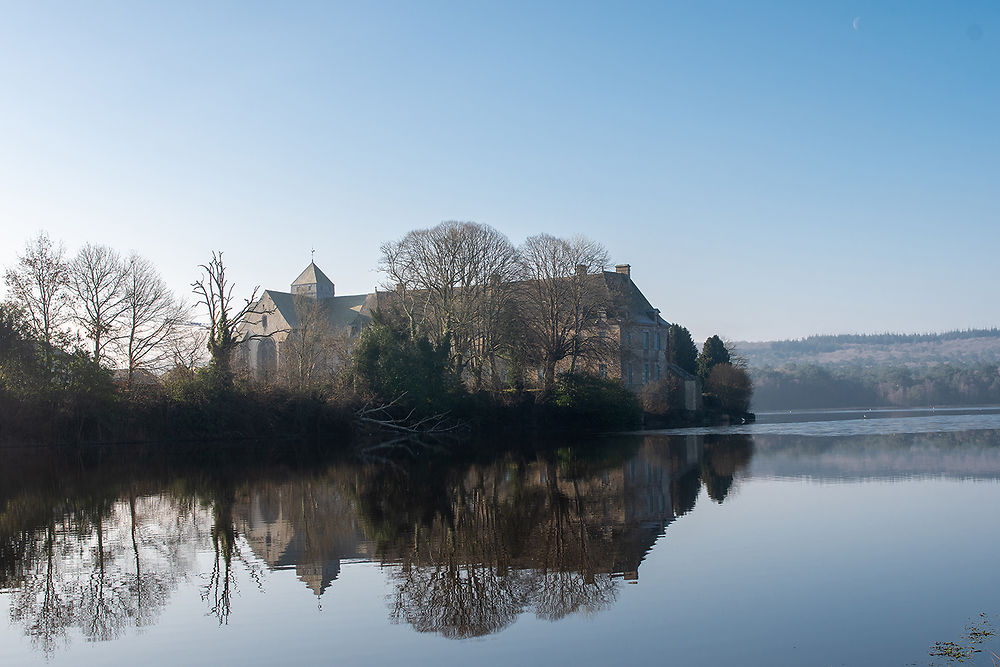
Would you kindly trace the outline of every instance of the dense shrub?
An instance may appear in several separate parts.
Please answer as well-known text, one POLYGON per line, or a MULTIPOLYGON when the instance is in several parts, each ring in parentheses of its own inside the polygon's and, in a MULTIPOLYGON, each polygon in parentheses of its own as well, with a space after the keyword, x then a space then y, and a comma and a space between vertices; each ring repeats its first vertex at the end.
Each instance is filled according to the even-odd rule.
POLYGON ((424 413, 442 412, 454 409, 467 395, 460 379, 451 371, 449 363, 449 347, 447 343, 437 346, 423 336, 410 337, 409 333, 389 323, 377 315, 372 324, 364 329, 351 356, 352 371, 359 392, 368 396, 373 400, 385 404, 392 403, 424 413))
POLYGON ((576 427, 604 429, 631 428, 641 423, 642 409, 638 397, 623 386, 619 381, 581 374, 566 374, 558 378, 554 393, 554 403, 563 417, 567 418, 569 424, 576 427))
POLYGON ((748 412, 753 391, 753 384, 748 373, 743 369, 727 363, 716 364, 711 370, 704 389, 716 397, 722 410, 731 415, 741 415, 748 412))

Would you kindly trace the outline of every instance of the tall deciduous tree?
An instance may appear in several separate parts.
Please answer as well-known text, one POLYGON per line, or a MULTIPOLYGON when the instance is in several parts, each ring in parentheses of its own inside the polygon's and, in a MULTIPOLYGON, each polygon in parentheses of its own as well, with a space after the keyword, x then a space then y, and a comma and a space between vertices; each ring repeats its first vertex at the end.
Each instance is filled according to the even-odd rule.
POLYGON ((122 330, 117 342, 127 369, 126 384, 131 388, 137 371, 155 368, 164 364, 171 357, 171 340, 177 333, 185 318, 186 310, 176 299, 150 261, 138 255, 132 255, 127 262, 122 311, 122 330))
POLYGON ((74 299, 74 313, 73 318, 93 344, 92 353, 95 362, 100 363, 105 359, 105 347, 116 339, 120 332, 121 324, 120 319, 125 310, 129 267, 115 250, 107 246, 86 244, 78 253, 69 266, 69 283, 74 299))
POLYGON ((16 266, 5 271, 5 281, 10 297, 27 315, 33 332, 42 344, 46 370, 51 371, 55 343, 68 319, 69 295, 68 291, 69 269, 62 244, 54 245, 48 235, 43 230, 27 242, 23 254, 19 255, 16 266))
POLYGON ((301 391, 312 390, 331 380, 336 369, 345 359, 347 352, 347 337, 345 333, 335 331, 330 321, 329 304, 323 300, 302 296, 294 296, 293 303, 296 321, 296 326, 282 343, 282 362, 281 375, 288 385, 301 391))
POLYGON ((232 381, 232 355, 238 345, 245 340, 269 337, 275 333, 259 335, 241 333, 241 324, 259 324, 261 316, 269 313, 257 308, 259 286, 254 287, 250 298, 238 310, 233 303, 232 293, 235 285, 227 279, 221 251, 213 252, 211 262, 199 266, 203 272, 203 276, 192 284, 193 293, 199 297, 198 305, 205 306, 209 320, 208 333, 206 345, 211 358, 211 365, 216 374, 216 379, 224 385, 229 385, 232 381))
POLYGON ((575 370, 578 358, 599 355, 611 342, 609 337, 602 338, 594 332, 601 324, 601 312, 606 312, 611 306, 602 282, 590 274, 601 271, 608 261, 607 251, 598 243, 579 236, 567 240, 543 234, 527 238, 520 250, 523 281, 523 292, 520 299, 524 312, 523 323, 529 333, 530 346, 538 351, 543 372, 543 388, 547 393, 554 387, 556 364, 571 357, 571 371, 575 370))
POLYGON ((717 364, 712 367, 705 384, 706 390, 716 395, 722 408, 728 413, 736 415, 748 412, 753 391, 753 385, 750 377, 746 370, 726 362, 717 364))
POLYGON ((438 346, 447 346, 451 351, 451 365, 456 374, 467 374, 475 387, 481 386, 485 375, 495 375, 495 357, 504 346, 505 317, 511 305, 519 268, 517 251, 505 236, 490 226, 472 222, 450 221, 428 229, 411 231, 399 241, 382 244, 380 268, 387 274, 386 288, 393 294, 393 301, 407 321, 411 336, 426 335, 438 346))

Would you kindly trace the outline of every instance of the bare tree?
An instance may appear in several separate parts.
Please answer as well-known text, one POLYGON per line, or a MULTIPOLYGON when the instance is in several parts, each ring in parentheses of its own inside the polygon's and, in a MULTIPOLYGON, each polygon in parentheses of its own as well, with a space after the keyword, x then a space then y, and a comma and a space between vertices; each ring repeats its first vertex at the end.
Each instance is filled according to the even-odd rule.
POLYGON ((69 285, 74 298, 74 319, 93 344, 93 360, 99 364, 104 358, 105 347, 117 337, 121 324, 119 320, 126 307, 126 283, 130 269, 115 250, 107 246, 86 244, 69 265, 69 285))
POLYGON ((170 342, 185 318, 185 308, 179 304, 150 261, 138 255, 133 255, 128 259, 122 318, 122 333, 118 340, 118 345, 126 365, 126 386, 132 387, 136 371, 154 369, 162 365, 170 356, 170 342))
POLYGON ((206 362, 207 331, 196 323, 184 322, 177 327, 176 333, 170 339, 168 343, 172 362, 172 367, 192 371, 206 362))
POLYGON ((570 371, 575 371, 579 359, 605 356, 612 344, 611 338, 599 335, 606 314, 611 305, 608 292, 594 273, 602 272, 609 259, 603 245, 580 236, 564 239, 542 234, 527 239, 521 248, 524 293, 521 301, 524 312, 523 322, 532 348, 536 350, 543 370, 543 387, 547 392, 553 388, 557 363, 567 358, 571 359, 570 371))
POLYGON ((14 302, 27 313, 34 335, 44 343, 44 356, 46 369, 52 371, 53 347, 62 327, 66 323, 69 298, 67 288, 69 272, 64 249, 61 243, 55 247, 47 233, 43 231, 28 241, 14 268, 8 268, 5 273, 5 283, 14 302))
POLYGON ((203 271, 203 276, 192 284, 193 291, 199 298, 198 304, 206 307, 209 320, 207 341, 206 345, 211 357, 211 364, 220 380, 225 384, 232 382, 232 356, 239 344, 250 339, 272 337, 276 332, 265 334, 250 334, 240 325, 247 324, 259 324, 261 316, 271 312, 260 309, 258 305, 259 286, 255 286, 250 297, 240 309, 234 309, 232 293, 235 285, 227 280, 221 251, 213 252, 211 262, 199 266, 203 271))
POLYGON ((485 371, 494 369, 496 355, 503 345, 504 310, 510 305, 518 272, 517 251, 505 236, 490 226, 472 222, 450 221, 428 229, 411 231, 398 242, 383 243, 380 267, 387 275, 386 287, 394 296, 393 300, 407 319, 411 335, 424 334, 439 344, 448 343, 451 347, 453 369, 460 374, 468 374, 477 389, 482 383, 485 371))
POLYGON ((347 333, 335 331, 330 321, 329 302, 304 296, 294 296, 293 301, 296 325, 282 343, 282 360, 281 371, 285 382, 290 386, 303 391, 316 388, 319 384, 332 378, 336 368, 342 364, 347 354, 347 333))
POLYGON ((470 239, 466 277, 459 295, 462 313, 466 313, 463 339, 467 341, 470 375, 475 389, 482 387, 486 375, 496 382, 497 376, 496 357, 510 344, 509 315, 516 304, 517 285, 516 281, 519 275, 519 256, 517 250, 504 235, 489 226, 480 225, 470 239))

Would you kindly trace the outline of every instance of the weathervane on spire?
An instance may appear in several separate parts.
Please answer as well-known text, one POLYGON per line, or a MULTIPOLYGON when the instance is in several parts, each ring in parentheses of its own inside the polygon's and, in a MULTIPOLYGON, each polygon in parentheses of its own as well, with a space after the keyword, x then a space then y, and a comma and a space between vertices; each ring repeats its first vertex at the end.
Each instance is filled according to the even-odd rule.
POLYGON ((315 248, 313 247, 311 250, 311 263, 314 263, 315 248))

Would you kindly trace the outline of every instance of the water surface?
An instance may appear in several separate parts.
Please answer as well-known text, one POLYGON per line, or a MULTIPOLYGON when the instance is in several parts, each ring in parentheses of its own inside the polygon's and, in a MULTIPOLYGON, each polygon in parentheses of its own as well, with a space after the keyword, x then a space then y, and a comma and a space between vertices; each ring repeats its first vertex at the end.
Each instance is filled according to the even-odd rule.
MULTIPOLYGON (((462 464, 424 455, 415 460, 195 463, 132 461, 121 455, 44 458, 6 453, 0 478, 0 605, 9 612, 0 627, 0 664, 372 664, 533 664, 558 660, 590 666, 637 661, 684 665, 867 665, 948 664, 927 654, 934 641, 958 640, 968 622, 1000 612, 996 509, 1000 504, 1000 414, 944 414, 868 416, 632 435, 467 458, 462 464)), ((982 652, 970 664, 991 664, 982 652)))

